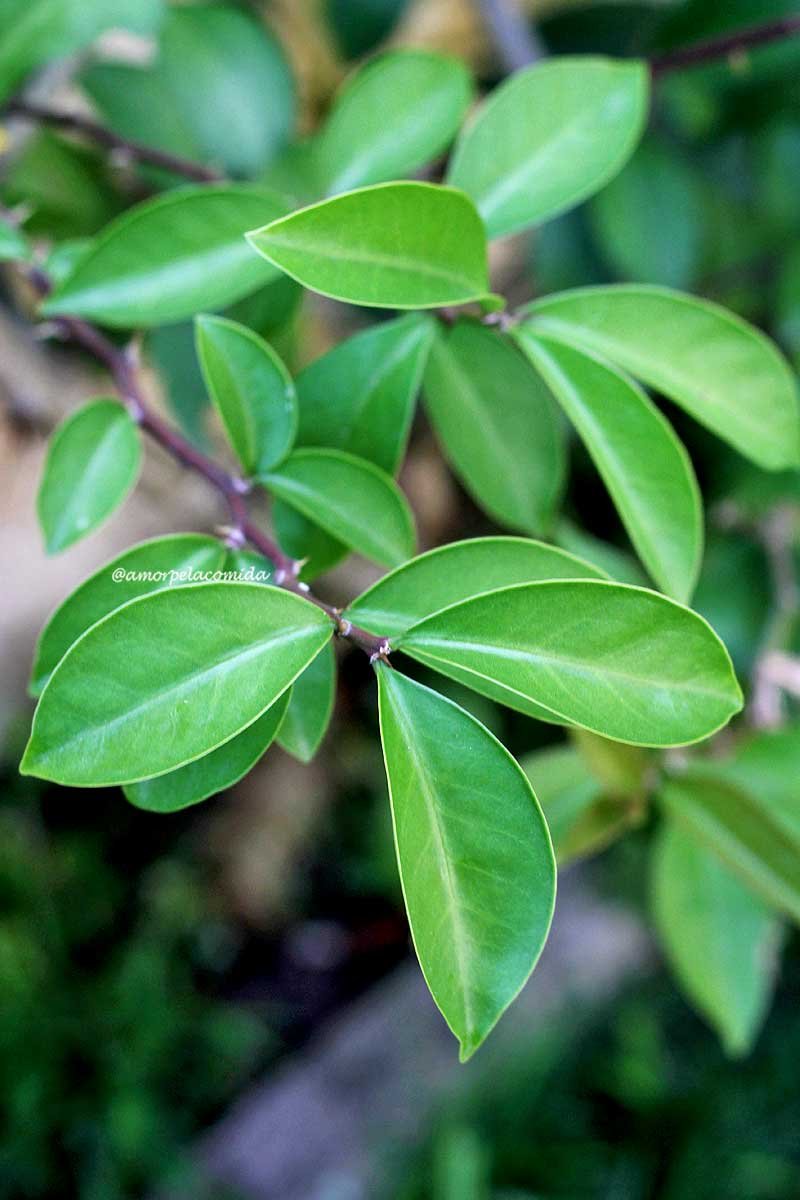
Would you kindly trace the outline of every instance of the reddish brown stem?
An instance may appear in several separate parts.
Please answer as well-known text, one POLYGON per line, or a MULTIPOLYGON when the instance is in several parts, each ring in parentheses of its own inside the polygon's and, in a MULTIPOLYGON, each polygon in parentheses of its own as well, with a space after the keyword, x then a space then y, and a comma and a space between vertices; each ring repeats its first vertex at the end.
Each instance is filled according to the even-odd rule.
POLYGON ((651 72, 656 79, 674 71, 701 66, 764 46, 800 34, 800 13, 709 39, 656 56, 651 61, 651 72))

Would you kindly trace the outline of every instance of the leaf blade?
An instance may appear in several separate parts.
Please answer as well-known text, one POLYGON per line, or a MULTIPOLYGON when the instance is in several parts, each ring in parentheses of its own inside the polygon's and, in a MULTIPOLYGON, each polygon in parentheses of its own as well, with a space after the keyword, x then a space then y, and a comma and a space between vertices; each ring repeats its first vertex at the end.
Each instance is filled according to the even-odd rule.
POLYGON ((277 734, 277 740, 280 746, 304 764, 309 763, 314 757, 328 729, 334 705, 336 681, 336 661, 332 643, 329 642, 295 681, 287 709, 277 734))

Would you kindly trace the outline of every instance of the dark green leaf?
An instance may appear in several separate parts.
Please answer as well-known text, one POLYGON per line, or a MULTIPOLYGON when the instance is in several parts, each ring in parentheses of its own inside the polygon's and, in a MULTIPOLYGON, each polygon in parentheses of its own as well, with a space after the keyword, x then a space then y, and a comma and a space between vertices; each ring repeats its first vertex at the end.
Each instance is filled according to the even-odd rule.
POLYGON ((245 326, 224 318, 201 316, 196 319, 197 350, 208 389, 239 459, 247 474, 269 471, 288 454, 292 446, 297 424, 297 403, 293 381, 280 358, 266 342, 245 326))
POLYGON ((372 464, 340 451, 303 449, 296 451, 275 471, 263 475, 261 480, 266 487, 334 538, 367 557, 387 566, 397 566, 413 554, 415 541, 413 517, 405 499, 391 477, 372 464))
POLYGON ((51 440, 37 497, 37 510, 48 554, 63 550, 93 531, 111 515, 133 488, 140 469, 141 445, 137 427, 125 408, 117 400, 101 399, 85 405, 72 414, 56 430, 51 440))
POLYGON ((415 946, 429 989, 459 1043, 462 1062, 475 1052, 522 987, 536 963, 548 933, 555 899, 555 867, 548 829, 526 777, 505 749, 478 721, 449 700, 385 666, 378 667, 381 729, 401 880, 415 946))
POLYGON ((90 628, 64 656, 45 687, 35 715, 32 733, 20 770, 68 785, 89 787, 134 782, 164 774, 213 751, 254 722, 283 693, 332 636, 333 624, 320 609, 291 593, 259 584, 203 583, 159 591, 130 601, 90 628))
POLYGON ((314 757, 327 730, 333 709, 335 695, 336 665, 333 647, 330 642, 316 657, 294 683, 291 698, 284 718, 281 724, 277 739, 282 748, 304 763, 310 762, 314 757))
POLYGON ((294 559, 304 562, 299 578, 308 582, 330 570, 349 554, 349 548, 321 529, 301 513, 275 495, 272 499, 271 514, 273 523, 281 548, 294 559))
POLYGON ((424 183, 387 183, 350 192, 300 210, 247 234, 252 246, 270 262, 314 291, 356 304, 403 309, 424 308, 486 300, 489 293, 485 234, 480 218, 468 198, 455 189, 424 183))
POLYGON ((497 521, 525 533, 538 534, 547 532, 564 482, 565 456, 560 421, 547 387, 518 350, 497 333, 471 321, 460 321, 448 332, 436 337, 424 382, 426 408, 447 459, 478 505, 497 521))
POLYGON ((641 62, 579 57, 551 60, 515 73, 492 94, 465 129, 457 145, 448 174, 449 182, 467 192, 474 200, 492 238, 513 232, 567 210, 594 193, 624 165, 640 138, 647 115, 649 88, 648 68, 641 62))
POLYGON ((527 712, 531 703, 549 710, 550 718, 577 724, 609 738, 643 745, 664 746, 695 742, 718 730, 741 706, 741 695, 725 648, 703 619, 659 594, 608 582, 583 580, 528 583, 481 595, 434 614, 396 639, 396 646, 427 665, 455 677, 494 699, 527 712))
POLYGON ((156 325, 181 320, 205 308, 222 308, 266 283, 276 272, 250 250, 242 234, 253 224, 285 212, 285 204, 275 194, 247 185, 224 184, 185 187, 139 204, 111 223, 41 309, 47 314, 69 313, 118 327, 156 325))

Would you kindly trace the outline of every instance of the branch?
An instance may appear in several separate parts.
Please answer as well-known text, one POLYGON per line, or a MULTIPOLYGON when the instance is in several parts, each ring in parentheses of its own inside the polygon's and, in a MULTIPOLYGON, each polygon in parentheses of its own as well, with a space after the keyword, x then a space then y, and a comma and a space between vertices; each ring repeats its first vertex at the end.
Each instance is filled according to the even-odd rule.
POLYGON ((534 30, 518 7, 517 0, 479 0, 479 5, 485 25, 493 37, 499 56, 509 73, 533 64, 546 56, 546 52, 534 30))
POLYGON ((702 66, 770 44, 800 34, 800 14, 779 19, 703 41, 656 56, 651 61, 651 71, 654 78, 658 78, 677 70, 702 66))
MULTIPOLYGON (((80 319, 67 316, 55 318, 54 323, 67 338, 85 348, 109 370, 120 397, 134 420, 169 454, 183 466, 201 476, 223 496, 230 510, 232 524, 227 531, 229 544, 236 548, 249 543, 274 566, 275 584, 303 597, 327 613, 333 622, 338 635, 351 641, 367 653, 371 659, 385 659, 389 652, 387 639, 378 637, 342 618, 339 610, 314 595, 307 584, 298 579, 303 563, 285 555, 276 542, 255 524, 249 516, 246 498, 251 489, 249 482, 231 473, 191 443, 152 409, 142 389, 136 355, 127 348, 120 348, 96 327, 80 319)), ((48 276, 38 268, 31 268, 28 276, 40 296, 46 296, 52 287, 48 276)))
POLYGON ((105 149, 130 161, 161 168, 195 182, 213 182, 223 180, 224 176, 215 169, 123 137, 91 119, 78 114, 55 111, 28 101, 12 100, 7 105, 5 110, 8 114, 81 134, 105 149))

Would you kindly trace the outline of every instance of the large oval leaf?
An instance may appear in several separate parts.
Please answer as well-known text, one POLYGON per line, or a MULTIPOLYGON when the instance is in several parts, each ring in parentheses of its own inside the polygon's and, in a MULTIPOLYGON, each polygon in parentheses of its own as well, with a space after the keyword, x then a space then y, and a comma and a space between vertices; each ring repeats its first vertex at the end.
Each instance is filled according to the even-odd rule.
POLYGON ((315 658, 293 684, 291 698, 284 718, 280 726, 277 740, 280 746, 303 763, 308 763, 313 759, 328 728, 334 705, 336 677, 336 662, 333 646, 330 642, 315 658))
POLYGON ((372 464, 340 451, 304 449, 294 452, 277 470, 264 475, 262 481, 266 487, 334 538, 369 558, 389 567, 398 565, 413 554, 415 542, 413 518, 405 498, 391 478, 372 464))
POLYGON ((242 466, 250 475, 269 470, 287 455, 293 443, 297 422, 297 403, 293 381, 281 359, 267 343, 249 328, 228 319, 203 315, 196 320, 197 349, 207 387, 242 466))
POLYGON ((275 269, 253 254, 243 236, 247 229, 283 214, 287 205, 272 192, 249 185, 222 184, 185 187, 139 204, 111 222, 41 308, 46 315, 69 313, 115 327, 152 326, 185 319, 204 309, 219 309, 257 289, 275 276, 275 269))
POLYGON ((424 553, 385 576, 350 604, 343 615, 379 636, 395 637, 435 612, 479 594, 522 583, 561 578, 606 578, 601 570, 566 552, 537 541, 511 537, 487 537, 453 543, 424 553))
POLYGON ((564 479, 565 455, 558 415, 547 387, 521 354, 499 334, 472 321, 462 321, 435 339, 424 382, 426 408, 445 454, 459 478, 481 508, 500 523, 530 534, 544 534, 550 525, 564 479))
POLYGON ((688 998, 718 1031, 729 1055, 742 1055, 749 1050, 764 1019, 775 979, 781 930, 774 913, 739 881, 738 877, 715 855, 679 825, 669 820, 662 828, 654 849, 652 887, 655 924, 670 962, 688 998))
POLYGON ((179 534, 154 539, 140 544, 107 563, 80 585, 53 613, 39 636, 29 691, 36 696, 40 694, 50 675, 69 648, 89 627, 130 600, 153 591, 194 581, 191 577, 195 572, 214 572, 222 568, 226 555, 225 547, 216 539, 196 534, 179 534))
POLYGON ((702 511, 700 493, 689 457, 665 418, 635 383, 594 356, 554 342, 535 339, 528 331, 519 330, 517 340, 540 371, 585 444, 608 489, 633 544, 657 585, 680 602, 689 602, 699 572, 703 543, 702 511))
POLYGON ((368 460, 392 475, 396 472, 403 457, 412 419, 416 397, 434 332, 432 317, 409 314, 402 317, 375 325, 350 337, 313 362, 298 375, 296 382, 299 410, 298 445, 340 448, 368 460))
POLYGON ((573 723, 615 740, 654 746, 684 745, 705 738, 725 724, 741 706, 741 694, 725 648, 703 618, 656 593, 605 581, 542 581, 486 593, 432 615, 394 641, 409 655, 449 675, 455 667, 460 680, 496 699, 505 695, 505 703, 532 702, 550 711, 551 717, 573 723))
POLYGON ((127 410, 117 400, 101 399, 85 405, 72 414, 58 427, 51 440, 37 497, 37 509, 48 555, 62 551, 94 530, 108 518, 127 496, 135 483, 141 463, 141 442, 137 428, 127 410))
POLYGON ((647 66, 635 61, 623 62, 600 58, 578 57, 553 60, 519 71, 494 91, 467 126, 457 145, 448 174, 449 182, 467 192, 474 200, 491 237, 508 234, 563 212, 595 192, 622 167, 633 151, 641 135, 647 114, 649 88, 647 66))
POLYGON ((795 381, 789 367, 773 343, 752 326, 715 304, 656 286, 623 285, 573 290, 540 300, 529 307, 534 329, 602 355, 685 408, 695 418, 750 459, 769 470, 797 465, 800 460, 800 422, 795 381))
POLYGON ((90 628, 64 656, 43 691, 20 770, 69 785, 90 787, 133 782, 163 774, 213 751, 255 721, 286 689, 333 634, 333 624, 324 612, 296 595, 259 584, 206 583, 160 591, 134 599, 90 628))
POLYGON ((489 291, 485 231, 473 204, 461 191, 432 184, 410 182, 382 184, 353 191, 307 207, 249 233, 247 238, 258 253, 311 290, 354 304, 402 309, 436 307, 486 299, 489 291))
POLYGON ((178 769, 151 779, 125 785, 123 789, 127 799, 137 807, 153 812, 169 813, 178 811, 200 802, 232 786, 246 775, 263 755, 274 740, 286 713, 292 689, 287 689, 261 716, 244 730, 209 754, 195 760, 178 769))
POLYGON ((501 744, 476 719, 449 700, 385 666, 378 667, 380 722, 400 875, 414 943, 427 984, 449 1026, 459 1041, 462 1062, 474 1053, 522 987, 536 963, 548 933, 554 907, 556 878, 552 848, 546 824, 527 778, 501 744))
POLYGON ((328 194, 407 176, 439 155, 453 139, 471 99, 472 87, 468 71, 459 61, 423 51, 401 50, 379 57, 357 72, 335 103, 315 147, 321 179, 328 194))

